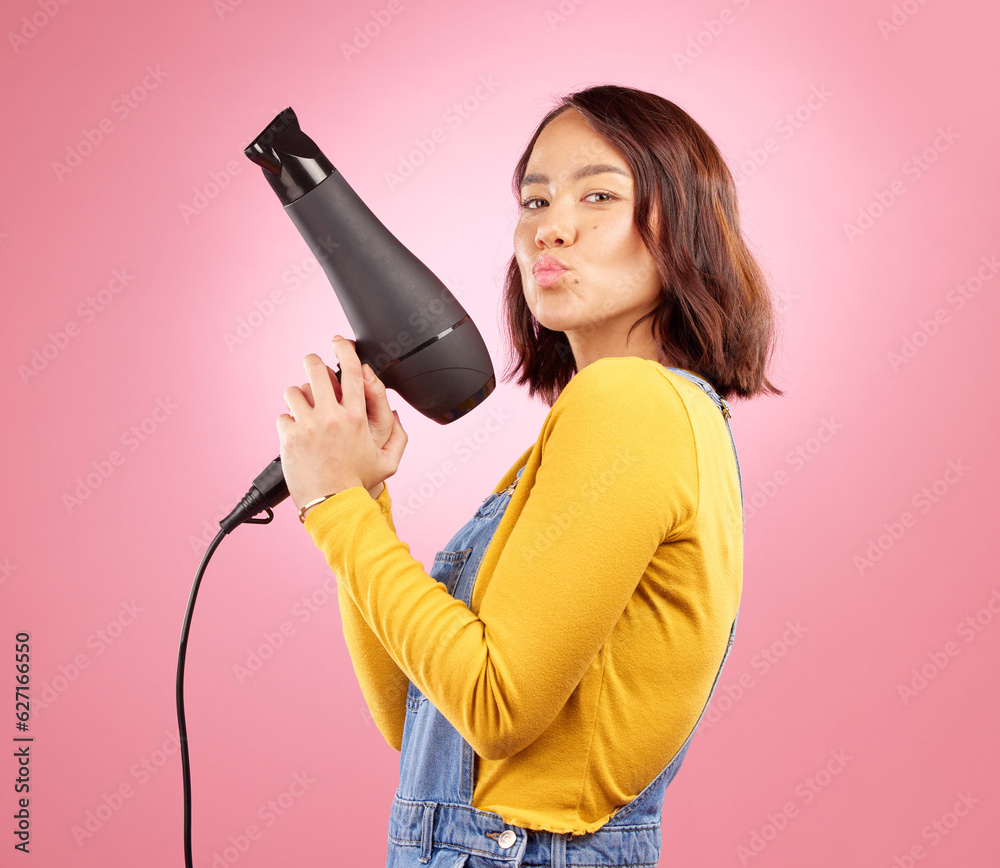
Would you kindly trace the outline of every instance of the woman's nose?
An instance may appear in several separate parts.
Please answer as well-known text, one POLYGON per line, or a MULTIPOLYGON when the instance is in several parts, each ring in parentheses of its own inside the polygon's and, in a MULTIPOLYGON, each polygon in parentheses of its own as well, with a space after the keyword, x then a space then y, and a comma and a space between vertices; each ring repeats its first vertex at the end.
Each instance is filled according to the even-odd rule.
POLYGON ((571 208, 554 202, 546 207, 538 222, 536 234, 536 243, 541 247, 563 246, 572 243, 575 239, 575 226, 571 208))

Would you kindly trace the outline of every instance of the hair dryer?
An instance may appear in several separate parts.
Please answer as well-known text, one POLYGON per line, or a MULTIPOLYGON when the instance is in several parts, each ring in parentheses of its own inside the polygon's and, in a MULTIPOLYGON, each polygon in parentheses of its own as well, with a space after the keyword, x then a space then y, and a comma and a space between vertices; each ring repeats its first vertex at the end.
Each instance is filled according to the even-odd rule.
MULTIPOLYGON (((245 150, 245 155, 258 165, 328 277, 354 331, 358 358, 368 364, 383 383, 424 415, 442 424, 456 420, 483 401, 495 389, 495 376, 487 347, 471 318, 443 283, 378 220, 316 144, 300 130, 295 112, 290 107, 281 112, 245 150)), ((278 504, 289 495, 278 458, 266 467, 237 507, 220 524, 226 534, 244 522, 254 522, 253 516, 278 504)))

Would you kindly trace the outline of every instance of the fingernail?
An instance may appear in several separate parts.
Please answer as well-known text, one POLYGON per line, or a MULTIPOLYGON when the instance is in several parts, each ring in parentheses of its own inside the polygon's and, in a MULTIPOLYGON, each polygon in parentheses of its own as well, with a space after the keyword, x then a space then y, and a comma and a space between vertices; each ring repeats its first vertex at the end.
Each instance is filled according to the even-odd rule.
POLYGON ((363 374, 365 381, 371 383, 376 379, 374 374, 367 363, 363 366, 363 374))
POLYGON ((338 334, 336 334, 335 336, 334 334, 333 340, 341 340, 342 338, 342 336, 338 334))

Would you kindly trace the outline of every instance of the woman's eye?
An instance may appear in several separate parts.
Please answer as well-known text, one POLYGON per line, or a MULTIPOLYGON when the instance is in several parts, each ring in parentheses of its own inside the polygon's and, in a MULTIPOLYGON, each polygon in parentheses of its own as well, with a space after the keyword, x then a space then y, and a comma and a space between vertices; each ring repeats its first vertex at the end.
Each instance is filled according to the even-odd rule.
MULTIPOLYGON (((615 198, 615 195, 607 192, 599 191, 587 195, 585 198, 590 199, 593 197, 604 197, 597 201, 603 203, 609 202, 615 198)), ((537 206, 533 206, 532 203, 541 202, 546 201, 538 197, 531 197, 520 202, 522 209, 533 210, 537 210, 537 206)))

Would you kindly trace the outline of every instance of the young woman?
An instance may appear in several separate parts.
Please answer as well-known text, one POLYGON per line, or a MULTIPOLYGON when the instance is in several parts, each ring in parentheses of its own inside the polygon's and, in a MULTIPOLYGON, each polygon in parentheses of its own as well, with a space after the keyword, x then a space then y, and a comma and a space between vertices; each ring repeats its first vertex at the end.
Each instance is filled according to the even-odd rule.
POLYGON ((345 638, 372 717, 390 745, 401 752, 400 781, 390 812, 387 866, 655 866, 660 856, 662 795, 682 762, 733 642, 742 589, 743 528, 741 483, 726 398, 778 392, 765 375, 772 344, 772 309, 763 275, 742 240, 733 180, 711 139, 682 109, 657 95, 608 84, 568 95, 543 119, 516 166, 513 186, 521 206, 505 288, 506 319, 515 354, 513 372, 551 407, 540 434, 426 571, 396 534, 384 480, 396 471, 408 440, 377 379, 361 366, 351 341, 335 337, 341 384, 317 355, 305 358, 310 383, 285 392, 289 412, 278 419, 283 471, 305 527, 337 576, 345 638))

